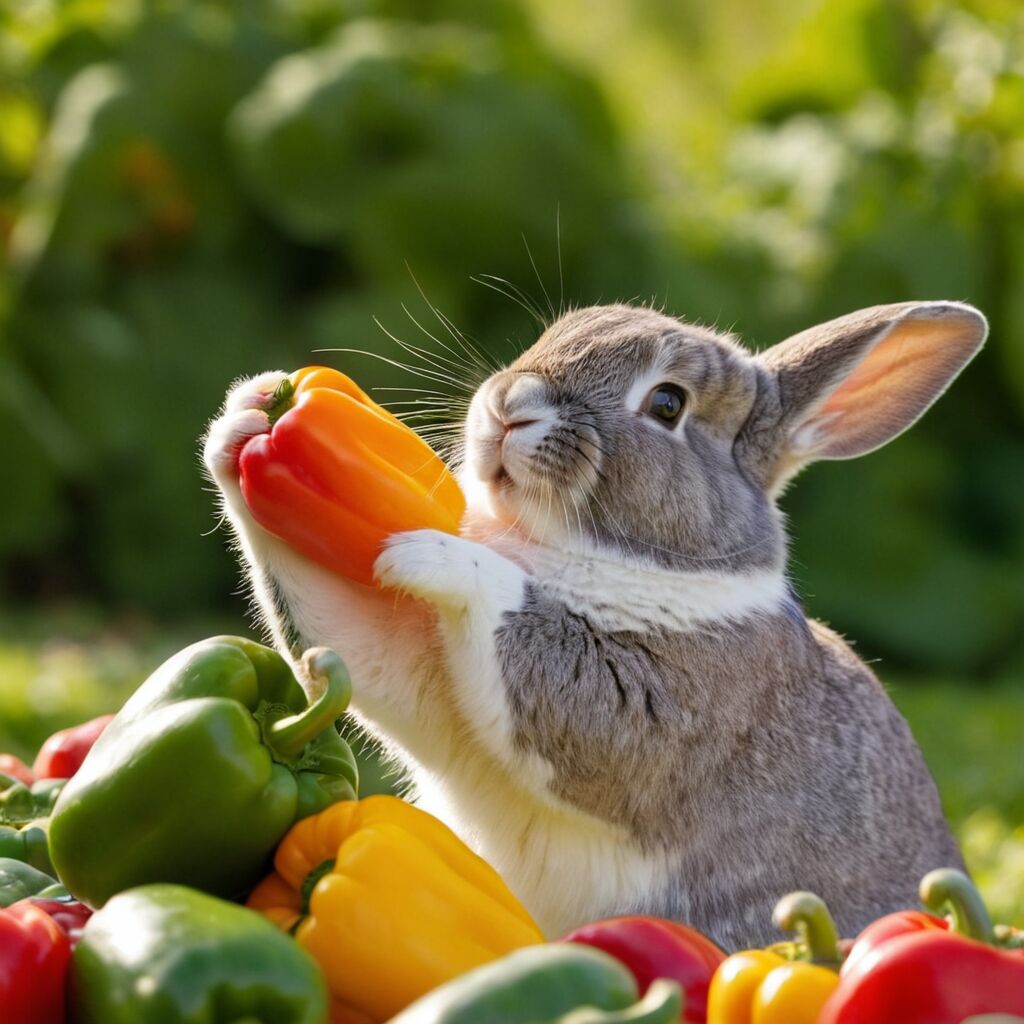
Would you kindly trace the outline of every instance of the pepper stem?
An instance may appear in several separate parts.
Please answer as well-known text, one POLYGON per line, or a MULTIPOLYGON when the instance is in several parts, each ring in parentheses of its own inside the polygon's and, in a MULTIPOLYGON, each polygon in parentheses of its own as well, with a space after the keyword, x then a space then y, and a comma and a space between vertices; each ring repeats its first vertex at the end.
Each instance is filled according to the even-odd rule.
POLYGON ((334 869, 336 862, 332 857, 322 862, 309 873, 304 880, 300 889, 301 909, 302 916, 308 916, 310 912, 310 901, 313 891, 320 880, 334 869))
POLYGON ((809 961, 818 965, 836 967, 843 961, 838 947, 839 936, 833 919, 824 901, 813 893, 800 891, 787 894, 776 905, 773 912, 773 919, 777 927, 788 933, 796 933, 798 940, 806 946, 809 961))
POLYGON ((271 426, 293 406, 295 388, 290 378, 286 377, 279 384, 272 395, 270 404, 264 408, 271 426))
POLYGON ((331 650, 323 647, 308 650, 303 656, 302 664, 307 674, 314 679, 322 677, 327 681, 320 696, 302 712, 279 720, 267 730, 266 743, 276 752, 287 759, 299 756, 305 746, 331 725, 347 708, 351 695, 351 682, 344 664, 339 656, 331 650))
POLYGON ((941 868, 928 873, 920 883, 919 895, 922 902, 928 909, 938 914, 948 912, 952 920, 952 931, 987 944, 994 944, 996 939, 992 922, 982 897, 973 883, 963 872, 950 868, 941 868))

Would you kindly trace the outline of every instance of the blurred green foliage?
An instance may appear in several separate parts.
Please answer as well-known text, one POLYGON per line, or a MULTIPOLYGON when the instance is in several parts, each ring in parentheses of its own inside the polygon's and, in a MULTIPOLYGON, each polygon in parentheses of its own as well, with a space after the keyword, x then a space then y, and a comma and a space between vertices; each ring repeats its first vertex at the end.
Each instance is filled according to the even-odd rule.
MULTIPOLYGON (((864 461, 814 468, 785 501, 795 539, 794 575, 814 611, 899 668, 958 676, 1019 678, 1024 660, 1024 13, 1015 0, 719 0, 616 0, 596 15, 584 0, 428 0, 34 0, 0 8, 0 231, 6 255, 0 295, 0 473, 14 488, 0 522, 0 601, 10 606, 68 596, 166 615, 237 610, 236 577, 197 464, 197 440, 234 376, 323 360, 319 348, 358 347, 401 362, 407 354, 374 323, 433 352, 438 345, 403 313, 443 331, 423 295, 499 360, 532 340, 537 327, 516 302, 470 280, 476 274, 510 279, 541 307, 638 297, 694 319, 731 327, 760 346, 855 307, 915 297, 972 300, 992 319, 990 346, 915 431, 864 461)), ((387 364, 345 356, 344 364, 370 386, 416 385, 418 378, 387 364)))

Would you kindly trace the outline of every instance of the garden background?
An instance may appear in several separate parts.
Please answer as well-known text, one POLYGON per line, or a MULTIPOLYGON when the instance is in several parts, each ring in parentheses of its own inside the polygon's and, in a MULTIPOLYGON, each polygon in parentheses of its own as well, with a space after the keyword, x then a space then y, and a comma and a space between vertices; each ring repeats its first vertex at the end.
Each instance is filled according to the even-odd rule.
MULTIPOLYGON (((439 387, 383 361, 317 350, 352 346, 413 363, 398 340, 436 353, 446 317, 500 360, 530 343, 551 307, 624 298, 655 303, 685 317, 733 329, 758 347, 856 307, 919 297, 973 301, 991 320, 990 343, 933 411, 907 435, 863 460, 814 466, 784 499, 794 538, 793 576, 811 611, 857 641, 908 716, 939 782, 946 808, 997 916, 1024 924, 1024 10, 1016 0, 557 0, 178 0, 15 0, 0 9, 0 460, 0 747, 28 756, 49 731, 113 708, 169 652, 215 631, 252 632, 244 591, 197 460, 197 439, 235 376, 326 361, 377 387, 439 387)), ((367 751, 368 789, 392 784, 367 751)), ((417 392, 379 391, 382 401, 415 401, 417 392)))

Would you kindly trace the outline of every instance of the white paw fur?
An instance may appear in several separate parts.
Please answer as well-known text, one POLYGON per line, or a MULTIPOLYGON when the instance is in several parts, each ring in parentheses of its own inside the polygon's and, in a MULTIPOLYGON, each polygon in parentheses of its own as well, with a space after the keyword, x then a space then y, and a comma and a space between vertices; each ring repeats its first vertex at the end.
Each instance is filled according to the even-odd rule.
POLYGON ((521 604, 526 574, 511 562, 482 545, 437 530, 417 530, 391 536, 375 565, 375 576, 380 584, 452 610, 460 610, 477 603, 514 610, 521 604))
POLYGON ((237 383, 227 395, 222 415, 212 422, 204 440, 203 461, 214 480, 223 488, 237 485, 237 461, 240 450, 250 438, 270 430, 269 418, 263 410, 270 404, 274 392, 286 375, 281 371, 269 371, 237 383))

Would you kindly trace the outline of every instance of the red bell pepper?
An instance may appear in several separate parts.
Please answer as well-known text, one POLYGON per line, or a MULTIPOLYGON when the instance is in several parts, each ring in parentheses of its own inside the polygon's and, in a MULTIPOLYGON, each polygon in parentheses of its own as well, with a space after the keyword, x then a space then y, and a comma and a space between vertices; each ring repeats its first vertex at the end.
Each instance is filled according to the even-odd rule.
POLYGON ((34 773, 39 779, 54 778, 70 778, 76 773, 90 750, 105 728, 113 719, 114 715, 105 715, 93 719, 85 723, 55 733, 46 740, 38 753, 33 766, 34 773))
POLYGON ((26 900, 0 911, 0 1019, 6 1024, 64 1024, 65 1016, 64 988, 71 950, 69 938, 57 923, 43 910, 26 900))
POLYGON ((21 759, 13 754, 0 754, 0 775, 5 775, 29 787, 36 781, 36 777, 31 769, 21 759))
POLYGON ((679 923, 654 917, 625 916, 588 924, 569 933, 563 940, 585 944, 601 949, 622 962, 634 974, 641 997, 645 994, 651 983, 660 977, 678 981, 685 994, 682 1021, 703 1024, 706 1018, 708 988, 713 974, 727 956, 716 944, 699 932, 679 923))
POLYGON ((949 921, 942 917, 916 910, 908 910, 890 914, 873 922, 862 931, 853 944, 843 965, 842 972, 844 976, 854 970, 857 964, 882 945, 899 936, 915 934, 936 930, 949 931, 949 921))
POLYGON ((1012 947, 1020 937, 1009 932, 1000 938, 974 885, 960 871, 941 869, 928 874, 921 882, 920 899, 933 912, 949 911, 949 921, 911 911, 890 915, 870 925, 858 938, 841 972, 841 984, 822 1009, 818 1024, 957 1024, 973 1015, 1014 1014, 1024 1017, 1024 950, 1012 947))
POLYGON ((72 948, 76 945, 87 922, 94 912, 90 907, 71 897, 56 898, 30 897, 25 902, 30 903, 47 913, 62 929, 68 937, 72 948))

